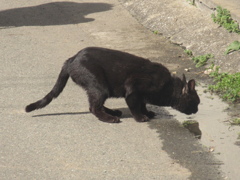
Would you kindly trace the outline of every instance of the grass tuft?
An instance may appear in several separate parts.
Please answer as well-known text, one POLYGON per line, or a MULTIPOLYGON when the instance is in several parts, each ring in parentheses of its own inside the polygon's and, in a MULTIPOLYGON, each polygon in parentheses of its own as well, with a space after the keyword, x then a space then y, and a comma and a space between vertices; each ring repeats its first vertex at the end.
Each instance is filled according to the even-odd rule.
POLYGON ((231 52, 240 50, 240 42, 239 41, 235 41, 233 42, 228 46, 226 52, 225 50, 225 55, 229 54, 231 52))
POLYGON ((215 57, 211 54, 205 54, 207 55, 202 55, 194 57, 192 57, 192 59, 196 65, 197 68, 202 66, 206 65, 208 60, 213 58, 215 57))
POLYGON ((217 10, 216 8, 217 14, 215 14, 217 15, 213 14, 211 16, 214 22, 218 24, 226 29, 230 32, 234 32, 240 34, 239 24, 235 21, 233 20, 231 16, 230 11, 228 11, 228 10, 221 7, 222 6, 217 6, 217 10))
POLYGON ((210 85, 209 88, 212 91, 218 94, 225 100, 233 102, 238 102, 240 99, 240 72, 234 73, 236 74, 223 73, 219 73, 219 68, 215 68, 217 69, 211 73, 210 76, 214 78, 214 85, 210 85))

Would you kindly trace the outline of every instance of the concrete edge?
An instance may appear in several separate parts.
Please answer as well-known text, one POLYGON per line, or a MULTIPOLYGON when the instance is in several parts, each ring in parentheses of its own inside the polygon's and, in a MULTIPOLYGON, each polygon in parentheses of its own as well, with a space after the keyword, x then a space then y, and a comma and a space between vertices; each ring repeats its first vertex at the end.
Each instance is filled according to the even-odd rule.
POLYGON ((240 61, 240 51, 236 51, 226 56, 224 53, 229 44, 236 40, 240 41, 240 35, 236 33, 230 33, 225 29, 212 21, 211 15, 215 10, 217 6, 211 1, 207 3, 203 3, 202 1, 196 0, 197 4, 200 1, 200 5, 194 6, 189 4, 189 1, 175 0, 150 0, 146 2, 145 0, 119 0, 124 7, 145 27, 152 31, 157 31, 164 36, 170 39, 174 43, 178 44, 192 51, 195 56, 206 54, 214 54, 214 64, 220 67, 221 72, 228 72, 232 73, 239 72, 240 66, 239 59, 240 61))
POLYGON ((239 23, 240 23, 240 11, 239 14, 237 14, 229 9, 225 7, 222 7, 221 5, 210 0, 192 0, 190 1, 195 2, 196 6, 202 9, 209 11, 210 13, 214 13, 217 7, 220 6, 223 8, 225 8, 230 11, 232 18, 239 23))

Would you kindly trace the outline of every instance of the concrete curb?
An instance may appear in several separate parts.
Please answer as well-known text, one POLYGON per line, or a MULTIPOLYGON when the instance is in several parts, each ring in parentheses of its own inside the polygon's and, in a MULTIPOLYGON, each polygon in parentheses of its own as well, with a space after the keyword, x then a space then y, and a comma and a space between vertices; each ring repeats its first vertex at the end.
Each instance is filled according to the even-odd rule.
POLYGON ((239 24, 240 22, 240 1, 236 0, 204 0, 192 0, 190 1, 195 1, 196 5, 200 8, 205 8, 213 12, 216 8, 217 6, 221 6, 221 7, 226 9, 230 11, 232 18, 238 22, 239 24))
POLYGON ((213 22, 211 18, 213 11, 216 6, 213 2, 218 0, 213 0, 207 3, 197 0, 196 2, 197 6, 190 5, 189 2, 180 0, 151 0, 147 1, 143 0, 119 0, 126 9, 143 25, 153 31, 157 31, 161 33, 172 41, 193 51, 194 56, 206 54, 214 54, 214 64, 220 66, 222 71, 227 72, 238 72, 240 68, 240 52, 236 51, 226 56, 224 53, 229 44, 236 40, 240 41, 240 35, 235 33, 230 33, 226 30, 213 22))

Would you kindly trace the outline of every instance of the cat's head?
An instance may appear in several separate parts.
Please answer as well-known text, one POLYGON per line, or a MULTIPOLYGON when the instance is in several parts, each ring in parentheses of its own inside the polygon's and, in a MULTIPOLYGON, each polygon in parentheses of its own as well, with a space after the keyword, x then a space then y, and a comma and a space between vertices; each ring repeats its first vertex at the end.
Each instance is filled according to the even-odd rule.
POLYGON ((195 89, 195 81, 196 80, 192 79, 187 82, 184 73, 183 75, 182 81, 183 83, 183 87, 181 87, 182 91, 181 90, 181 95, 178 97, 176 102, 172 107, 177 110, 188 115, 195 113, 198 111, 198 106, 200 102, 200 99, 195 89))

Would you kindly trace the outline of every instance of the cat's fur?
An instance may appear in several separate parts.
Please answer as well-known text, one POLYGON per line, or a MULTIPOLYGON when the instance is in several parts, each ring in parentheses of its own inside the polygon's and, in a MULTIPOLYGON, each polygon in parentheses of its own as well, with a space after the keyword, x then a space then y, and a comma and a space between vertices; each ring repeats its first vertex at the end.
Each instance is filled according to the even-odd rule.
POLYGON ((90 106, 90 110, 100 121, 116 123, 120 122, 119 117, 122 113, 118 110, 112 110, 104 107, 104 103, 107 98, 116 97, 124 97, 131 112, 136 121, 141 122, 147 121, 155 116, 155 113, 147 110, 146 105, 147 103, 159 106, 169 106, 183 113, 188 114, 196 113, 198 110, 198 106, 200 100, 195 89, 195 80, 191 80, 187 83, 184 74, 182 80, 177 77, 172 77, 168 69, 161 64, 152 62, 146 59, 127 53, 119 51, 102 48, 93 47, 89 47, 82 50, 65 62, 60 73, 56 83, 51 91, 42 99, 36 102, 26 106, 26 113, 46 106, 63 91, 70 75, 73 81, 85 89, 88 96, 90 106))

